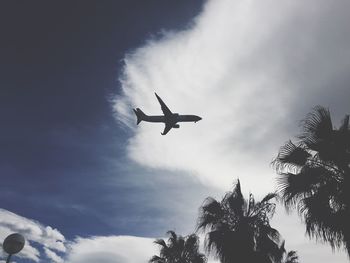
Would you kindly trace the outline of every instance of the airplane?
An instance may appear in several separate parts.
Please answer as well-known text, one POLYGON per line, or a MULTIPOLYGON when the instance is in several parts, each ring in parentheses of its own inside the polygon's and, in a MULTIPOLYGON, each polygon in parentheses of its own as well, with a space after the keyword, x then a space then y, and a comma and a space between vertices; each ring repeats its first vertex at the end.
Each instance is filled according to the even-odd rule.
POLYGON ((141 121, 152 122, 161 122, 165 123, 165 127, 163 133, 162 131, 161 135, 165 135, 173 128, 179 128, 180 126, 177 122, 195 122, 195 123, 201 120, 202 118, 198 116, 194 115, 181 115, 177 113, 172 113, 170 110, 159 96, 158 96, 156 92, 155 95, 157 98, 161 106, 164 115, 157 115, 149 116, 145 114, 142 110, 138 108, 134 109, 133 110, 137 117, 137 126, 141 121))

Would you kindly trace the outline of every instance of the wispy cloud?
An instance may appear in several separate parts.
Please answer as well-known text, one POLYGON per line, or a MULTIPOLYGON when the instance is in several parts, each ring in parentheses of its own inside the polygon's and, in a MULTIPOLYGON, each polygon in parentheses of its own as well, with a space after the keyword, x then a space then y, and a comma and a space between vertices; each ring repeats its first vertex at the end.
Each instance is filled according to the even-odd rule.
POLYGON ((185 125, 179 130, 173 130, 163 139, 158 134, 164 127, 156 125, 143 123, 135 132, 135 136, 131 138, 128 148, 130 157, 143 165, 174 170, 184 170, 199 178, 203 183, 226 189, 236 177, 242 177, 254 190, 265 191, 271 188, 271 182, 254 187, 258 173, 262 181, 266 182, 266 178, 271 178, 268 164, 272 157, 271 144, 280 142, 281 129, 275 131, 281 121, 286 118, 291 92, 279 67, 273 63, 269 62, 258 51, 262 42, 268 41, 274 29, 286 19, 279 13, 286 13, 287 6, 281 6, 281 12, 269 14, 266 5, 247 1, 212 1, 207 4, 203 14, 195 20, 195 25, 186 31, 167 35, 160 41, 152 42, 129 55, 125 59, 125 69, 122 81, 123 95, 117 99, 115 106, 119 120, 131 127, 135 127, 131 107, 139 106, 150 114, 160 113, 160 108, 152 92, 157 91, 172 110, 182 113, 191 113, 201 115, 204 120, 195 125, 185 125))
POLYGON ((247 188, 259 194, 271 190, 273 186, 273 173, 268 164, 276 154, 278 147, 296 131, 298 121, 316 104, 323 104, 334 107, 336 111, 349 109, 340 92, 350 95, 347 88, 341 82, 348 78, 345 69, 349 64, 349 30, 345 22, 349 22, 347 16, 340 19, 338 15, 347 15, 341 10, 349 5, 340 1, 331 6, 327 1, 312 1, 307 3, 266 1, 236 1, 222 0, 208 2, 202 14, 195 19, 192 27, 182 32, 165 34, 161 40, 152 41, 130 53, 125 58, 124 74, 121 78, 122 94, 116 98, 115 107, 117 118, 133 130, 135 135, 129 140, 128 151, 130 158, 145 166, 185 171, 198 178, 206 185, 214 185, 224 190, 239 176, 247 188), (153 124, 143 123, 136 128, 132 107, 139 107, 149 114, 160 114, 160 108, 153 94, 156 90, 171 109, 180 113, 191 113, 201 115, 204 119, 197 124, 185 124, 178 130, 173 130, 165 137, 158 136, 164 126, 153 124), (343 107, 336 103, 334 96, 343 101, 343 107), (338 31, 339 35, 332 32, 331 28, 338 31), (331 84, 334 92, 328 91, 331 84))

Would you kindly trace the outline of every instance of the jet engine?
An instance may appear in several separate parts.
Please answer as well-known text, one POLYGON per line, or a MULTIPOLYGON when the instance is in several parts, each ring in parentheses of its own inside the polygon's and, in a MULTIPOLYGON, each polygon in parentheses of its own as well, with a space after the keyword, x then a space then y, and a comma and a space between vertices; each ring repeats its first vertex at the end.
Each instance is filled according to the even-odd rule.
POLYGON ((176 124, 172 127, 175 128, 179 128, 181 126, 178 124, 176 124))

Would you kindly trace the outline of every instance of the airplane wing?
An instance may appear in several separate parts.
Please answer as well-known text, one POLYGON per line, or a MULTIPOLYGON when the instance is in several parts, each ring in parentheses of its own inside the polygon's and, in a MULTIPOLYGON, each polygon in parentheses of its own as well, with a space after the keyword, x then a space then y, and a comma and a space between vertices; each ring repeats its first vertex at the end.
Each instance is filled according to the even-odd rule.
MULTIPOLYGON (((155 93, 156 96, 161 106, 161 108, 165 116, 171 116, 172 114, 172 112, 170 110, 165 104, 159 96, 155 93)), ((170 126, 169 131, 171 128, 170 126)))
POLYGON ((170 129, 173 127, 171 125, 165 124, 165 127, 163 133, 160 134, 165 135, 170 131, 170 129))

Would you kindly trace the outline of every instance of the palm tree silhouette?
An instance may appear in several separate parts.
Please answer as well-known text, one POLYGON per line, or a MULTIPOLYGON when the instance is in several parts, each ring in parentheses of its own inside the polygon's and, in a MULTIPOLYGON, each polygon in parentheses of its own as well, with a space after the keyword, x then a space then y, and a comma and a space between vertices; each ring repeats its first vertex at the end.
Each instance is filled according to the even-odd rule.
POLYGON ((178 237, 174 231, 169 231, 166 233, 170 235, 167 243, 162 239, 158 239, 153 243, 160 245, 160 256, 154 256, 148 261, 155 263, 205 263, 207 260, 204 254, 199 253, 199 240, 196 234, 192 234, 186 237, 179 236, 178 237))
POLYGON ((277 180, 279 193, 287 209, 295 207, 304 220, 306 225, 306 231, 309 236, 324 241, 329 242, 332 248, 339 248, 344 246, 350 256, 350 228, 348 222, 350 215, 350 138, 349 117, 347 114, 338 129, 333 128, 329 110, 318 105, 302 122, 303 132, 297 137, 298 141, 294 143, 290 141, 280 148, 279 154, 273 163, 279 176, 277 180))
POLYGON ((270 226, 269 219, 273 216, 275 209, 275 205, 269 201, 276 196, 273 194, 268 194, 259 202, 255 202, 253 195, 251 193, 246 201, 242 194, 239 179, 233 190, 225 194, 224 198, 219 202, 213 198, 209 197, 205 200, 201 208, 198 222, 197 229, 206 232, 205 245, 208 253, 213 253, 222 263, 243 262, 258 263, 277 262, 281 262, 285 250, 281 248, 280 235, 278 231, 270 226))

